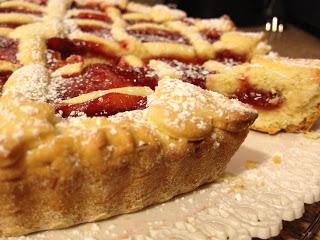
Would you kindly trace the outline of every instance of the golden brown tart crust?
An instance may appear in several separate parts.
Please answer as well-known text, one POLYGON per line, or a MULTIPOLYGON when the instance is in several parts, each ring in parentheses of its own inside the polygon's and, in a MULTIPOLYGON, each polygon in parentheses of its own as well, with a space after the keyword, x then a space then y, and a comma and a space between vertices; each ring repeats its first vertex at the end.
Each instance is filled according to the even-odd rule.
POLYGON ((46 229, 67 227, 75 224, 102 219, 115 215, 138 210, 152 204, 165 201, 178 194, 189 191, 204 183, 213 181, 222 173, 231 157, 248 134, 248 127, 256 117, 256 113, 235 100, 229 100, 220 95, 203 90, 198 87, 175 80, 161 80, 147 109, 121 113, 108 118, 91 118, 85 117, 62 119, 55 116, 52 106, 46 103, 19 98, 11 105, 7 104, 11 97, 5 95, 0 100, 0 107, 4 115, 0 115, 2 143, 0 177, 0 202, 2 207, 0 228, 3 235, 18 235, 46 229), (172 110, 165 105, 182 106, 184 102, 187 106, 183 113, 191 118, 177 117, 180 121, 176 123, 168 122, 164 118, 154 122, 154 115, 159 115, 159 111, 168 111, 170 115, 181 114, 180 109, 172 110), (201 103, 195 110, 187 105, 196 101, 201 103), (171 97, 164 94, 170 91, 171 97), (203 108, 203 104, 207 104, 207 108, 203 108), (185 95, 181 89, 186 89, 185 95), (183 129, 187 125, 191 128, 183 129))

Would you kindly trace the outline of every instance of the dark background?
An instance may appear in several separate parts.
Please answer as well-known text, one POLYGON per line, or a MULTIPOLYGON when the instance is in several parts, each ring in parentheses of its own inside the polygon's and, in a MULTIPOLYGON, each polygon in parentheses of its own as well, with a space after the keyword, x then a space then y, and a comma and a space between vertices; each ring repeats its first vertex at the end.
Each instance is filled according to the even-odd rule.
POLYGON ((228 14, 238 27, 251 26, 264 24, 274 16, 279 18, 281 23, 292 23, 307 31, 308 31, 317 36, 320 37, 320 0, 168 0, 164 2, 177 5, 178 8, 186 11, 189 16, 207 18, 214 17, 218 17, 224 14, 228 14))

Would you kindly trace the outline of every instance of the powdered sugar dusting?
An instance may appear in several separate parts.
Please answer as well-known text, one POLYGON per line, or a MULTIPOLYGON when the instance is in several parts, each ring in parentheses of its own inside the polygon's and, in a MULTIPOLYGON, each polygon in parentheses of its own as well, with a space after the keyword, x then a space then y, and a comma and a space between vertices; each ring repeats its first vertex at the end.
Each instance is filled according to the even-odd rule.
POLYGON ((148 106, 154 106, 158 105, 163 106, 167 106, 169 107, 168 111, 164 113, 164 123, 169 126, 185 129, 187 121, 195 124, 196 127, 200 129, 204 129, 208 127, 207 125, 208 123, 204 121, 201 115, 199 115, 198 109, 200 108, 204 109, 207 102, 205 97, 202 93, 202 89, 190 84, 184 83, 182 81, 175 79, 165 78, 159 82, 159 87, 161 92, 157 94, 157 89, 155 95, 151 95, 148 99, 148 106), (172 119, 172 114, 174 114, 174 119, 172 119))
POLYGON ((48 73, 46 68, 42 65, 38 64, 34 64, 32 65, 28 65, 21 68, 14 72, 8 80, 14 83, 6 85, 8 86, 3 90, 3 95, 11 95, 18 96, 34 100, 47 101, 47 93, 49 81, 48 73))
POLYGON ((181 112, 193 112, 196 108, 200 108, 205 111, 208 109, 213 109, 221 116, 228 112, 240 112, 240 114, 249 113, 247 112, 253 113, 257 112, 249 106, 235 99, 229 99, 222 95, 216 92, 204 90, 196 86, 191 84, 185 83, 177 79, 165 78, 159 82, 162 83, 161 87, 165 89, 161 93, 161 95, 156 98, 151 95, 148 100, 148 105, 157 104, 157 101, 163 102, 161 101, 167 102, 171 104, 173 109, 177 111, 182 110, 181 112), (176 99, 178 96, 178 101, 174 101, 170 102, 170 99, 176 99), (184 98, 184 103, 180 102, 180 98, 184 98))
POLYGON ((254 119, 256 115, 255 111, 249 107, 235 100, 231 100, 218 93, 213 93, 191 84, 183 82, 177 79, 163 78, 159 83, 154 95, 148 96, 148 115, 149 119, 152 123, 171 137, 180 138, 186 138, 190 140, 198 140, 203 138, 212 132, 212 127, 218 127, 227 130, 234 131, 240 131, 247 127, 254 119), (237 130, 233 126, 240 126, 237 130))

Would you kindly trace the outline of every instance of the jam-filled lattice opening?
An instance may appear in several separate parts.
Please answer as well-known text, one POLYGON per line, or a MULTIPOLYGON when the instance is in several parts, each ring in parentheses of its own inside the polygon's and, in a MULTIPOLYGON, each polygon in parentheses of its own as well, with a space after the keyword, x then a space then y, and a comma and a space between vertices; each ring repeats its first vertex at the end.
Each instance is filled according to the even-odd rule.
POLYGON ((220 39, 221 33, 215 29, 211 28, 212 29, 207 28, 209 29, 204 29, 200 31, 201 34, 203 38, 210 42, 212 44, 220 39))
POLYGON ((138 96, 120 93, 109 93, 102 96, 82 103, 70 104, 56 104, 56 111, 61 114, 62 117, 76 116, 80 116, 84 114, 89 117, 96 116, 109 116, 121 112, 146 108, 147 100, 147 96, 138 96))
POLYGON ((73 98, 83 94, 89 93, 94 91, 103 90, 107 90, 117 88, 136 86, 146 86, 152 89, 154 89, 158 82, 158 78, 156 75, 150 76, 147 74, 148 70, 144 68, 125 68, 118 66, 105 64, 101 64, 93 64, 86 67, 80 72, 69 75, 64 75, 60 77, 51 79, 54 84, 54 80, 60 88, 58 92, 60 92, 59 99, 62 100, 73 98))
POLYGON ((225 49, 227 50, 218 51, 216 54, 214 59, 217 61, 221 62, 228 65, 236 65, 241 64, 247 62, 247 56, 242 54, 239 54, 231 50, 225 49))
POLYGON ((17 64, 18 62, 17 56, 18 48, 18 41, 7 37, 1 36, 0 37, 0 60, 6 61, 17 64))
POLYGON ((80 62, 83 60, 83 57, 102 57, 108 62, 113 65, 119 61, 118 57, 106 52, 101 44, 83 40, 75 39, 72 40, 64 38, 51 38, 47 40, 48 53, 47 64, 50 69, 53 70, 57 69, 71 63, 80 62), (71 59, 72 62, 67 61, 71 59))
POLYGON ((152 21, 154 20, 148 19, 127 19, 125 20, 128 25, 132 25, 144 23, 153 23, 153 24, 157 22, 152 21))
POLYGON ((85 25, 79 25, 80 30, 83 32, 89 33, 102 38, 107 39, 112 38, 111 32, 110 29, 101 26, 85 25))
POLYGON ((85 19, 96 20, 104 22, 110 24, 112 23, 112 20, 107 14, 98 12, 97 13, 89 12, 81 12, 77 14, 71 17, 71 18, 76 19, 85 19))
POLYGON ((159 78, 155 75, 148 75, 149 70, 143 67, 140 68, 126 67, 101 63, 99 64, 92 64, 87 66, 80 72, 70 75, 64 75, 60 77, 52 79, 52 85, 56 87, 57 96, 56 96, 59 101, 53 103, 56 107, 56 111, 64 117, 71 116, 78 116, 85 113, 88 116, 109 116, 120 112, 146 108, 146 97, 119 93, 108 93, 97 98, 92 99, 79 103, 73 104, 67 103, 63 103, 63 100, 71 99, 79 96, 85 94, 103 90, 109 90, 127 87, 146 86, 154 90, 159 78))
POLYGON ((18 27, 24 24, 22 23, 8 22, 4 22, 0 23, 0 29, 1 27, 6 28, 11 28, 13 29, 18 27))
POLYGON ((14 7, 1 7, 0 5, 0 13, 17 13, 26 14, 30 14, 38 16, 42 16, 44 14, 41 11, 33 10, 18 6, 14 7))

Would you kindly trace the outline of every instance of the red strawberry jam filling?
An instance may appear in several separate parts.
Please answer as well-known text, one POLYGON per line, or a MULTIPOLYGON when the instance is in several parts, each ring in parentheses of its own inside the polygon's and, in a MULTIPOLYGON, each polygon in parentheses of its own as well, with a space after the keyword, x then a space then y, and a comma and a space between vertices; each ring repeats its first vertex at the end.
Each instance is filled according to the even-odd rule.
POLYGON ((38 5, 47 5, 48 0, 25 0, 28 2, 34 3, 38 5))
POLYGON ((24 24, 23 23, 19 23, 9 22, 2 22, 4 23, 0 23, 0 27, 9 28, 15 28, 20 26, 24 24))
POLYGON ((0 8, 0 13, 16 13, 29 14, 41 16, 42 14, 42 12, 41 11, 37 11, 24 8, 20 7, 4 7, 0 8))
POLYGON ((111 63, 116 64, 119 60, 117 56, 113 56, 106 52, 100 44, 88 41, 73 39, 75 40, 71 40, 62 38, 52 38, 47 41, 48 53, 49 53, 48 62, 48 67, 53 70, 63 66, 69 63, 74 63, 75 56, 77 56, 78 62, 84 57, 96 57, 98 56, 103 57, 111 63), (69 62, 68 59, 72 55, 72 62, 69 62))
POLYGON ((230 50, 224 50, 216 53, 215 60, 219 61, 226 64, 233 65, 241 64, 247 61, 247 56, 238 54, 230 50))
POLYGON ((71 55, 64 59, 62 57, 60 52, 51 50, 48 50, 47 57, 47 62, 49 69, 53 70, 53 71, 58 69, 68 64, 72 64, 76 63, 83 62, 83 58, 79 55, 71 55))
POLYGON ((234 93, 232 97, 237 99, 244 103, 246 103, 258 109, 265 110, 271 110, 279 108, 283 104, 284 100, 284 99, 279 91, 269 91, 261 89, 259 89, 250 84, 246 79, 242 79, 241 81, 240 79, 240 87, 238 91, 234 93))
POLYGON ((206 78, 209 73, 202 65, 194 63, 184 62, 176 60, 163 60, 166 62, 171 66, 175 68, 177 71, 181 73, 181 80, 200 87, 204 89, 206 89, 206 78))
POLYGON ((126 22, 128 25, 132 25, 142 23, 156 23, 152 20, 140 19, 127 19, 126 22))
POLYGON ((190 44, 188 39, 176 31, 170 31, 162 29, 149 28, 145 28, 143 29, 134 29, 128 30, 128 33, 144 42, 170 42, 182 44, 190 44))
POLYGON ((16 56, 18 48, 18 43, 17 41, 6 37, 0 36, 0 60, 8 61, 14 63, 18 63, 16 56))
MULTIPOLYGON (((134 86, 147 86, 154 89, 157 84, 158 80, 157 76, 148 76, 148 70, 144 68, 124 68, 112 65, 104 64, 93 64, 83 69, 81 73, 76 74, 69 76, 64 76, 61 78, 53 79, 53 85, 58 86, 57 92, 61 95, 57 96, 57 97, 63 100, 75 97, 87 93, 99 90, 105 90, 123 87, 134 86)), ((117 93, 110 93, 105 96, 82 103, 76 104, 56 104, 56 111, 62 112, 62 116, 72 116, 73 114, 82 112, 89 116, 108 116, 120 112, 137 109, 143 109, 146 105, 146 97, 129 95, 117 93)))
POLYGON ((124 68, 113 65, 103 64, 92 64, 83 69, 80 73, 75 74, 68 76, 63 76, 63 78, 54 79, 51 81, 58 81, 57 84, 59 87, 58 91, 61 95, 59 96, 60 100, 72 98, 78 96, 82 94, 88 93, 99 90, 106 90, 116 88, 134 86, 147 86, 154 89, 158 81, 158 77, 154 75, 149 77, 147 68, 124 68))
POLYGON ((64 58, 73 54, 77 54, 82 56, 91 55, 103 55, 107 54, 103 49, 103 47, 98 43, 96 43, 88 41, 75 39, 72 40, 63 38, 49 38, 47 42, 47 48, 51 50, 60 52, 61 54, 64 58))
POLYGON ((1 72, 0 73, 0 96, 2 91, 3 86, 6 82, 12 73, 12 71, 3 71, 1 72))
POLYGON ((86 12, 82 12, 77 15, 76 15, 71 18, 82 19, 90 19, 102 21, 108 23, 112 24, 112 20, 108 15, 101 13, 96 13, 86 12))
POLYGON ((143 96, 139 96, 123 94, 119 93, 109 93, 98 98, 87 101, 83 103, 73 104, 61 104, 56 106, 56 111, 64 117, 73 116, 78 116, 84 113, 88 116, 92 117, 93 116, 109 116, 121 112, 146 108, 147 101, 147 97, 143 96))
POLYGON ((205 29, 200 32, 204 39, 205 39, 211 43, 212 44, 220 39, 220 34, 217 30, 213 29, 205 29))
POLYGON ((86 25, 79 25, 79 27, 81 30, 81 31, 93 34, 99 37, 106 38, 112 38, 110 29, 105 28, 100 26, 86 25))

